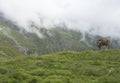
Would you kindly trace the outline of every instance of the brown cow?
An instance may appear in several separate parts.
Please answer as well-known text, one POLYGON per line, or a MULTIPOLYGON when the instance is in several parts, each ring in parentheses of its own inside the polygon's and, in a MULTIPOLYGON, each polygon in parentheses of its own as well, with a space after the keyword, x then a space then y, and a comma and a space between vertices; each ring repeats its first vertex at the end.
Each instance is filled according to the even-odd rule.
POLYGON ((99 48, 100 51, 101 49, 102 46, 106 46, 106 49, 109 49, 110 45, 110 40, 106 38, 102 38, 98 40, 97 41, 97 45, 99 48))

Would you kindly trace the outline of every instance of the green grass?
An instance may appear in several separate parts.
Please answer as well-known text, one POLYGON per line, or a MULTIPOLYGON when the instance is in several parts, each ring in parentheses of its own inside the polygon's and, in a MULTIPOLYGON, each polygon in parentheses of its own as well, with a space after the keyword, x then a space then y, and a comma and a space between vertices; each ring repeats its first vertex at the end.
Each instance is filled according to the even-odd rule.
POLYGON ((108 51, 93 51, 75 52, 69 52, 69 51, 57 53, 55 54, 51 54, 39 56, 34 55, 28 56, 22 56, 11 58, 5 58, 5 57, 0 60, 0 83, 120 83, 120 50, 110 50, 108 51))

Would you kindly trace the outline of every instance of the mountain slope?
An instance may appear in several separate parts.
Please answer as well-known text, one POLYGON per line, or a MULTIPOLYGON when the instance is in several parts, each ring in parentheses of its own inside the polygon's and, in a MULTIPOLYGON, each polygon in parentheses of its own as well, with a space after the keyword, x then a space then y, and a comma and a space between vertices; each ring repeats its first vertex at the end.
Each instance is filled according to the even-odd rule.
POLYGON ((25 56, 12 59, 5 59, 0 61, 0 82, 3 83, 18 83, 16 82, 25 83, 119 83, 120 81, 120 58, 120 50, 111 50, 107 51, 93 51, 75 52, 69 52, 71 51, 66 52, 62 52, 54 54, 45 55, 41 56, 34 56, 36 55, 30 56, 25 56))
POLYGON ((0 33, 1 31, 0 37, 1 37, 0 39, 7 42, 8 44, 13 46, 14 48, 19 49, 19 51, 25 54, 40 54, 38 55, 42 54, 53 53, 67 50, 76 51, 80 51, 84 50, 91 49, 88 45, 87 46, 85 42, 80 41, 82 37, 81 33, 79 32, 78 32, 71 30, 60 28, 54 27, 56 28, 49 29, 41 28, 40 32, 43 36, 43 38, 38 37, 36 34, 27 32, 21 31, 17 29, 12 28, 6 24, 7 25, 3 24, 0 24, 0 30, 1 28, 0 33))
POLYGON ((3 56, 7 58, 11 58, 19 56, 23 55, 21 54, 23 53, 19 52, 20 51, 16 49, 11 45, 10 45, 2 40, 0 38, 0 57, 4 57, 3 56))
POLYGON ((14 45, 10 44, 9 43, 11 42, 7 43, 9 39, 10 38, 8 38, 1 33, 0 34, 0 57, 4 57, 3 56, 8 58, 13 57, 21 56, 22 54, 19 50, 12 46, 14 45))
MULTIPOLYGON (((11 45, 15 48, 19 50, 21 52, 25 54, 38 54, 38 55, 42 54, 53 53, 67 50, 76 51, 80 51, 84 50, 91 49, 87 44, 81 41, 80 41, 82 37, 82 34, 79 32, 77 32, 73 30, 69 30, 63 26, 64 27, 60 27, 56 26, 52 28, 48 29, 44 28, 41 27, 39 31, 40 33, 43 37, 43 38, 38 37, 35 33, 31 33, 24 31, 26 30, 20 29, 20 27, 16 25, 17 24, 13 22, 4 17, 4 14, 0 13, 0 33, 1 31, 0 37, 1 37, 0 39, 4 41, 10 45, 11 45)), ((37 28, 39 27, 33 24, 29 24, 32 26, 28 28, 30 28, 35 27, 33 28, 37 28)))
MULTIPOLYGON (((57 25, 53 27, 48 29, 41 27, 37 26, 33 23, 34 24, 29 24, 32 26, 28 28, 37 28, 39 33, 43 37, 39 37, 37 34, 33 33, 27 32, 23 29, 20 28, 22 27, 17 26, 16 23, 12 22, 9 20, 5 18, 4 18, 3 14, 0 14, 0 40, 6 42, 6 44, 7 44, 18 50, 18 51, 27 55, 33 54, 40 55, 44 54, 53 53, 64 51, 80 51, 89 50, 91 49, 96 50, 98 49, 96 45, 96 40, 100 38, 101 38, 101 36, 89 34, 92 32, 82 34, 80 31, 70 30, 72 29, 67 29, 67 26, 63 25, 64 26, 57 25)), ((119 49, 120 47, 120 43, 119 41, 120 39, 111 39, 110 37, 111 41, 111 48, 114 49, 119 49)))

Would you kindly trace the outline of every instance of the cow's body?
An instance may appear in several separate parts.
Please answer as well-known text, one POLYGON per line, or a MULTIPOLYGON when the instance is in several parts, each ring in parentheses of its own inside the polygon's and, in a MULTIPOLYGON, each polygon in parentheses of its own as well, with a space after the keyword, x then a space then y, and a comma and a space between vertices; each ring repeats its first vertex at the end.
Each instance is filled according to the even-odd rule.
POLYGON ((102 46, 106 46, 106 49, 109 49, 110 45, 110 40, 105 38, 100 38, 102 39, 97 40, 97 45, 99 48, 100 51, 101 49, 102 46))

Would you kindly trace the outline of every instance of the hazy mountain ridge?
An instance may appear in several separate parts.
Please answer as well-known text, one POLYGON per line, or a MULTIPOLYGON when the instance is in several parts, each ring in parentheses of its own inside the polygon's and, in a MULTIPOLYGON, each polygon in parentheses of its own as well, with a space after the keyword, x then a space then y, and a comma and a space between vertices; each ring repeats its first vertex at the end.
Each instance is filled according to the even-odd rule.
MULTIPOLYGON (((35 54, 33 53, 40 54, 51 53, 67 50, 81 51, 82 50, 88 49, 87 45, 85 45, 85 43, 80 42, 80 33, 78 33, 73 31, 69 31, 61 29, 55 28, 48 31, 53 35, 50 35, 46 32, 42 32, 42 33, 44 36, 44 38, 39 38, 36 34, 30 33, 20 33, 20 32, 15 30, 8 27, 3 27, 5 28, 2 28, 1 32, 3 33, 2 35, 6 36, 6 40, 5 41, 10 44, 17 48, 23 52, 23 50, 25 54, 35 54), (79 39, 73 36, 75 36, 75 35, 79 37, 79 39)), ((4 39, 3 37, 0 38, 4 39)), ((46 31, 48 30, 46 29, 45 29, 46 31)))
POLYGON ((39 38, 36 34, 32 33, 26 32, 23 30, 21 31, 18 26, 14 25, 16 24, 14 23, 9 20, 5 18, 4 17, 1 13, 0 16, 0 24, 1 32, 0 36, 1 34, 1 39, 3 40, 14 47, 20 50, 20 51, 25 53, 26 54, 40 54, 51 53, 67 50, 71 50, 78 51, 86 49, 88 49, 88 47, 84 44, 80 42, 80 39, 81 33, 73 31, 73 30, 64 29, 55 27, 56 28, 48 29, 42 28, 40 29, 40 33, 45 37, 43 38, 39 38))
MULTIPOLYGON (((97 50, 96 41, 96 40, 100 38, 102 36, 93 35, 89 33, 85 33, 83 34, 79 31, 72 30, 67 28, 67 26, 56 26, 52 28, 48 29, 44 28, 40 28, 39 33, 44 37, 42 38, 38 37, 37 34, 33 33, 27 32, 24 30, 20 30, 20 27, 15 24, 15 23, 8 20, 2 16, 2 13, 0 16, 0 28, 1 30, 0 39, 4 41, 10 45, 17 49, 21 52, 25 54, 40 54, 53 53, 63 51, 79 51, 88 50, 90 49, 97 50)), ((111 48, 119 48, 120 46, 119 41, 114 39, 112 39, 112 43, 111 48)), ((35 24, 34 27, 37 27, 35 24)))

